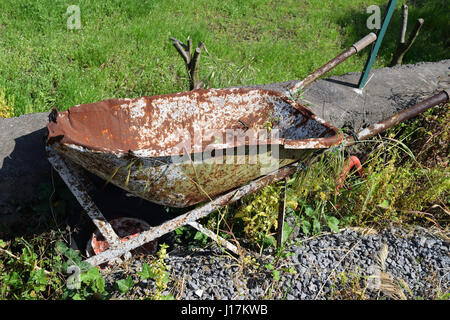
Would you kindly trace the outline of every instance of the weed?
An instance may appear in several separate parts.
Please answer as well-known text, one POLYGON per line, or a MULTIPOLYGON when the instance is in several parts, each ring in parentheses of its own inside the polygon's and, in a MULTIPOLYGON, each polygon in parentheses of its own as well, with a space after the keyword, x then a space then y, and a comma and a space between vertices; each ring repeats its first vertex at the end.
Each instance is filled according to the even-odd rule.
POLYGON ((273 228, 277 228, 277 218, 280 192, 279 187, 273 185, 265 188, 256 194, 245 197, 243 205, 234 216, 234 219, 238 219, 242 220, 244 226, 243 231, 245 237, 258 246, 261 250, 266 246, 275 244, 276 242, 273 236, 273 228))
MULTIPOLYGON (((305 235, 310 233, 317 234, 326 228, 336 232, 341 221, 334 215, 333 203, 335 196, 336 181, 334 172, 338 172, 342 156, 336 149, 322 155, 306 170, 300 172, 287 182, 286 199, 286 215, 294 216, 296 221, 300 224, 305 235)), ((272 184, 256 194, 244 197, 242 206, 232 218, 242 221, 244 236, 261 249, 275 244, 274 232, 277 227, 277 220, 281 187, 272 184)), ((296 226, 285 225, 287 236, 296 226)))
POLYGON ((97 268, 92 268, 87 264, 82 262, 79 253, 69 248, 62 241, 55 241, 49 247, 45 238, 41 237, 28 241, 23 238, 18 238, 12 243, 0 241, 0 253, 3 257, 0 261, 0 276, 1 290, 0 295, 1 299, 33 299, 53 299, 57 298, 78 300, 90 298, 94 296, 106 297, 105 282, 97 268), (68 271, 70 266, 76 266, 76 279, 69 285, 68 271), (21 254, 13 254, 17 250, 21 254))
POLYGON ((447 192, 450 187, 449 172, 447 168, 436 167, 432 168, 425 168, 417 162, 409 149, 403 144, 397 141, 386 140, 381 142, 385 148, 371 154, 365 165, 366 178, 361 181, 353 182, 352 186, 337 199, 336 203, 340 210, 340 214, 351 212, 359 212, 355 222, 358 226, 369 225, 384 225, 390 222, 411 222, 426 215, 428 219, 431 214, 423 213, 423 209, 428 208, 435 203, 443 203, 447 192))
POLYGON ((266 264, 264 267, 272 273, 273 281, 278 282, 280 279, 280 271, 276 269, 275 268, 272 264, 268 263, 270 264, 266 264))
POLYGON ((162 244, 157 254, 157 258, 149 265, 145 263, 143 265, 142 270, 139 274, 143 280, 150 279, 154 280, 155 289, 151 297, 152 300, 162 300, 173 299, 173 296, 171 294, 167 295, 163 295, 163 292, 167 289, 167 285, 169 281, 169 273, 167 264, 165 262, 168 256, 167 251, 168 245, 162 244))
MULTIPOLYGON (((0 253, 4 256, 0 263, 0 279, 1 287, 0 296, 2 300, 7 299, 26 299, 41 299, 46 297, 46 295, 58 289, 62 283, 61 279, 53 272, 44 269, 47 265, 61 262, 59 257, 55 257, 53 261, 42 260, 34 250, 34 246, 24 239, 20 238, 15 241, 11 244, 3 241, 0 243, 1 247, 0 253), (12 254, 11 246, 22 252, 19 254, 12 254)), ((38 252, 44 249, 41 245, 38 252)))
POLYGON ((194 228, 190 226, 186 225, 178 228, 175 231, 175 241, 177 244, 186 246, 190 249, 197 247, 205 247, 208 242, 208 237, 199 231, 194 228))
POLYGON ((330 299, 355 300, 367 300, 366 292, 367 286, 365 278, 359 274, 355 272, 340 272, 335 278, 331 286, 330 299))

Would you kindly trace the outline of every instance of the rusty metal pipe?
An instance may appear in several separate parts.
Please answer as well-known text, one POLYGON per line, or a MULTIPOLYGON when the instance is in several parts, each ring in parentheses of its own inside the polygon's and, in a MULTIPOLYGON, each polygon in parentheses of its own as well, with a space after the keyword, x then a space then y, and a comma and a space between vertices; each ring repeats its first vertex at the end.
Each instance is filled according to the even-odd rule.
MULTIPOLYGON (((450 90, 445 90, 421 102, 390 117, 374 124, 365 129, 361 130, 356 136, 359 140, 365 140, 378 134, 402 122, 413 118, 418 115, 435 106, 445 102, 449 101, 450 95, 450 90)), ((355 137, 349 137, 345 139, 344 144, 347 146, 351 145, 355 143, 355 137)))
POLYGON ((359 52, 372 43, 377 39, 376 33, 371 33, 366 36, 354 44, 349 48, 333 59, 328 62, 324 65, 309 75, 307 77, 290 88, 291 95, 309 85, 316 80, 331 70, 350 57, 359 52))

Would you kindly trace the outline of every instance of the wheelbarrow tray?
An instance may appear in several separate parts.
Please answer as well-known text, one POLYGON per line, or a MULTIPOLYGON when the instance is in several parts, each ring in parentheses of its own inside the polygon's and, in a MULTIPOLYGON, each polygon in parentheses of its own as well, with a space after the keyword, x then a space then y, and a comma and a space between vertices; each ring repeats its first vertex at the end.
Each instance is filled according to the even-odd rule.
POLYGON ((63 112, 54 111, 50 116, 47 142, 59 153, 96 175, 137 196, 156 203, 173 207, 186 207, 211 199, 220 194, 243 185, 268 173, 307 157, 316 150, 326 148, 339 143, 342 138, 337 129, 316 116, 307 108, 277 92, 268 90, 235 88, 231 89, 202 89, 179 93, 131 99, 115 99, 75 106, 63 112))

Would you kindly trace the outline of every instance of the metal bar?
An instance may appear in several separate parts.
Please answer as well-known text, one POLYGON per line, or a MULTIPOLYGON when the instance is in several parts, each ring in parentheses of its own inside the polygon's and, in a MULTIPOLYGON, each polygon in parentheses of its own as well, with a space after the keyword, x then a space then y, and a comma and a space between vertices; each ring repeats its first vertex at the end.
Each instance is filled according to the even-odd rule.
POLYGON ((210 230, 204 227, 199 223, 195 222, 189 222, 188 224, 215 241, 219 244, 223 246, 237 255, 239 254, 239 251, 237 247, 228 241, 219 236, 210 230))
POLYGON ((390 0, 386 14, 384 18, 382 26, 377 36, 377 40, 367 60, 365 65, 364 70, 359 81, 358 87, 361 89, 365 87, 370 72, 373 66, 376 57, 384 37, 397 3, 397 0, 390 0))
POLYGON ((287 179, 285 177, 284 181, 284 185, 281 192, 280 199, 282 199, 282 203, 279 207, 277 223, 277 249, 281 248, 283 240, 284 234, 284 223, 286 204, 287 179))
POLYGON ((230 203, 237 201, 246 195, 257 191, 266 186, 289 176, 296 172, 298 163, 293 163, 267 175, 255 180, 244 186, 218 197, 214 200, 162 224, 141 233, 137 236, 121 243, 121 246, 117 248, 111 248, 95 256, 89 258, 85 261, 94 266, 98 265, 120 256, 125 253, 157 238, 182 226, 206 216, 218 209, 230 203))
POLYGON ((366 36, 354 44, 349 48, 331 60, 309 75, 307 77, 290 88, 291 95, 309 85, 316 80, 358 52, 359 52, 377 39, 376 33, 371 33, 366 36))
POLYGON ((83 181, 84 180, 82 172, 77 165, 69 160, 62 157, 51 147, 47 146, 46 148, 48 160, 56 171, 57 171, 65 183, 74 195, 80 204, 87 213, 111 247, 120 245, 121 243, 120 239, 115 232, 108 221, 105 218, 99 210, 85 189, 83 181))
MULTIPOLYGON (((450 96, 450 90, 445 90, 421 102, 390 117, 374 124, 363 130, 359 132, 356 136, 358 140, 365 140, 394 126, 401 122, 408 120, 414 117, 439 104, 444 103, 448 101, 450 96)), ((349 137, 343 142, 347 146, 351 145, 355 143, 355 137, 349 137)))

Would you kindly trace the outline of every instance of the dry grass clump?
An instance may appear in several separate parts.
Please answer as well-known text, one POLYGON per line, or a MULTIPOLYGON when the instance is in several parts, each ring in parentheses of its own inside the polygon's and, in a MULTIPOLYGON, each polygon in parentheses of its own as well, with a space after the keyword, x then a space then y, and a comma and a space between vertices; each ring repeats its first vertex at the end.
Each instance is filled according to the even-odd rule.
POLYGON ((0 118, 9 118, 14 116, 14 99, 12 98, 7 98, 6 93, 4 88, 0 88, 0 118))

